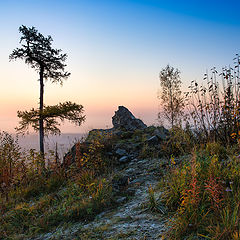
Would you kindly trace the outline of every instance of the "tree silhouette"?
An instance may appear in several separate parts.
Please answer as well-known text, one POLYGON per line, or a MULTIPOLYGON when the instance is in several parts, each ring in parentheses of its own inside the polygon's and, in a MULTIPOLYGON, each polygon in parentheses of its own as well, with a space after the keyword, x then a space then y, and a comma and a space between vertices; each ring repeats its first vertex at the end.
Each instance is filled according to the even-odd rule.
POLYGON ((20 126, 16 128, 19 133, 25 133, 31 125, 35 131, 39 131, 40 148, 40 152, 44 157, 44 135, 49 133, 53 134, 60 133, 59 124, 57 119, 64 121, 65 119, 78 125, 80 125, 85 120, 85 116, 83 116, 83 106, 78 104, 69 102, 63 103, 53 106, 44 106, 43 96, 44 94, 44 80, 48 79, 53 83, 58 83, 62 84, 64 79, 67 79, 70 75, 70 73, 66 72, 64 63, 67 58, 67 54, 61 54, 62 50, 52 48, 52 37, 50 36, 45 37, 34 27, 29 28, 23 25, 19 27, 19 31, 22 35, 20 39, 21 48, 15 48, 8 58, 11 60, 22 59, 39 73, 40 91, 40 96, 39 109, 32 109, 29 111, 18 111, 18 117, 21 118, 20 126))

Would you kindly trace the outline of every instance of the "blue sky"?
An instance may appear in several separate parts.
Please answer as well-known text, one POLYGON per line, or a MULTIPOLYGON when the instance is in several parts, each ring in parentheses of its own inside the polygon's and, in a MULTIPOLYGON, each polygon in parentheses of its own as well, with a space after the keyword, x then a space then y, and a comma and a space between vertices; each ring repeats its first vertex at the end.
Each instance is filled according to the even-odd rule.
POLYGON ((112 116, 118 105, 126 105, 137 117, 141 117, 148 124, 155 123, 159 104, 157 97, 157 91, 159 87, 158 75, 160 70, 168 64, 180 69, 184 89, 194 79, 201 81, 202 77, 206 70, 214 66, 220 68, 233 62, 234 55, 240 52, 240 20, 238 14, 240 7, 240 1, 160 1, 148 0, 136 1, 116 0, 112 1, 102 0, 89 0, 83 1, 71 0, 65 1, 57 0, 38 0, 32 1, 26 0, 16 1, 0 1, 1 43, 2 49, 0 57, 0 61, 2 72, 0 79, 2 93, 0 97, 0 129, 12 131, 17 122, 16 111, 37 107, 39 90, 37 73, 20 61, 14 62, 9 62, 8 57, 12 50, 18 46, 20 36, 18 32, 19 25, 34 26, 44 35, 51 35, 54 41, 53 46, 61 49, 68 54, 67 68, 72 74, 62 87, 47 83, 45 90, 45 104, 54 104, 68 100, 83 104, 86 110, 87 122, 80 128, 75 128, 67 124, 61 129, 66 132, 85 131, 92 128, 110 126, 112 116))

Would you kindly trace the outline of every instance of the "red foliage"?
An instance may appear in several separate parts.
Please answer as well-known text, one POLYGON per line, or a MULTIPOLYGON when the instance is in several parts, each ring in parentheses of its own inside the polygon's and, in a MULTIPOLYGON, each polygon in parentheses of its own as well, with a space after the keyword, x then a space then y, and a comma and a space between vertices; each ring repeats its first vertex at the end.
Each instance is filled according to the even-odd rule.
POLYGON ((219 209, 221 207, 223 199, 223 187, 220 183, 219 178, 215 177, 212 175, 210 175, 205 186, 206 191, 209 193, 209 197, 211 202, 211 207, 214 209, 219 209))

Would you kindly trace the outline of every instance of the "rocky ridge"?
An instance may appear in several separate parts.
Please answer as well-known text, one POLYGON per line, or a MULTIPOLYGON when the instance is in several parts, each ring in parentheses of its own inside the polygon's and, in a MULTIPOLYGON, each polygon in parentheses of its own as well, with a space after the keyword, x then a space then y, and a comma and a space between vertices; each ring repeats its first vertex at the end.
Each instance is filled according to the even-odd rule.
MULTIPOLYGON (((159 213, 153 212, 149 209, 149 188, 155 189, 155 198, 157 202, 160 197, 162 192, 157 188, 157 184, 162 175, 162 172, 168 161, 161 156, 161 147, 169 136, 169 132, 163 127, 146 126, 141 120, 136 118, 127 108, 120 106, 118 110, 112 118, 113 128, 109 129, 99 129, 90 131, 88 137, 81 145, 80 150, 84 153, 93 139, 97 136, 107 134, 111 134, 115 136, 115 140, 110 149, 106 150, 105 154, 113 159, 117 162, 112 174, 111 181, 117 207, 105 211, 100 214, 91 222, 79 222, 59 226, 55 231, 37 237, 36 240, 65 239, 113 239, 163 239, 162 234, 166 228, 165 224, 167 219, 163 212, 159 213)), ((76 145, 74 145, 70 151, 66 154, 64 164, 67 166, 75 161, 76 145)))
MULTIPOLYGON (((123 106, 119 106, 115 114, 112 118, 113 128, 107 129, 94 129, 89 132, 87 137, 85 141, 81 143, 79 151, 82 154, 87 151, 88 147, 92 143, 94 139, 105 136, 111 134, 115 139, 111 148, 106 151, 106 155, 115 157, 119 163, 125 163, 129 162, 144 153, 144 147, 148 147, 149 150, 154 150, 152 151, 161 153, 161 145, 165 143, 163 142, 168 139, 169 135, 169 131, 163 127, 157 127, 153 126, 147 127, 147 125, 142 122, 142 120, 136 118, 127 108, 123 106)), ((76 143, 71 149, 65 156, 63 161, 63 165, 68 166, 75 162, 76 148, 76 143)))

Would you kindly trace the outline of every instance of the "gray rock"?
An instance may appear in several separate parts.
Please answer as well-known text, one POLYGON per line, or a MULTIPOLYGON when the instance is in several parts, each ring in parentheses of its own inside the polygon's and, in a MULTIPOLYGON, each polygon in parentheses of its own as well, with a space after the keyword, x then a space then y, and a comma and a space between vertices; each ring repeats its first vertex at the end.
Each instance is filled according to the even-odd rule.
POLYGON ((148 139, 147 140, 148 145, 157 145, 159 143, 159 139, 156 135, 154 136, 153 136, 148 139))
POLYGON ((139 155, 139 152, 131 152, 133 153, 129 154, 129 158, 133 160, 134 159, 139 155))
POLYGON ((127 201, 127 197, 120 197, 116 199, 116 202, 119 204, 121 204, 127 201))
POLYGON ((111 152, 106 152, 106 156, 112 157, 113 155, 113 153, 111 152))
POLYGON ((126 163, 130 161, 130 158, 127 156, 123 156, 118 160, 120 164, 121 163, 126 163))
POLYGON ((147 127, 142 121, 142 120, 135 118, 133 114, 125 107, 123 106, 119 106, 118 109, 118 111, 116 111, 114 116, 112 117, 112 121, 114 128, 114 129, 118 130, 119 129, 123 129, 127 131, 133 131, 137 129, 144 129, 147 127))
POLYGON ((129 185, 130 179, 128 176, 123 176, 117 179, 113 179, 112 182, 112 186, 114 191, 119 191, 120 189, 129 185))
POLYGON ((133 168, 129 168, 126 170, 126 174, 131 175, 135 172, 135 169, 133 168))
POLYGON ((166 140, 168 139, 170 134, 168 130, 162 126, 157 128, 156 128, 154 132, 154 136, 155 135, 161 140, 166 140))
POLYGON ((115 130, 114 133, 114 135, 118 136, 116 137, 121 137, 123 133, 123 131, 119 130, 115 130))
POLYGON ((115 151, 119 148, 119 149, 123 149, 124 150, 128 153, 132 151, 133 151, 133 147, 132 143, 127 142, 129 141, 123 141, 125 142, 116 143, 114 147, 115 151))
POLYGON ((124 156, 128 154, 127 153, 125 149, 124 149, 119 148, 115 151, 116 155, 120 156, 124 156))

